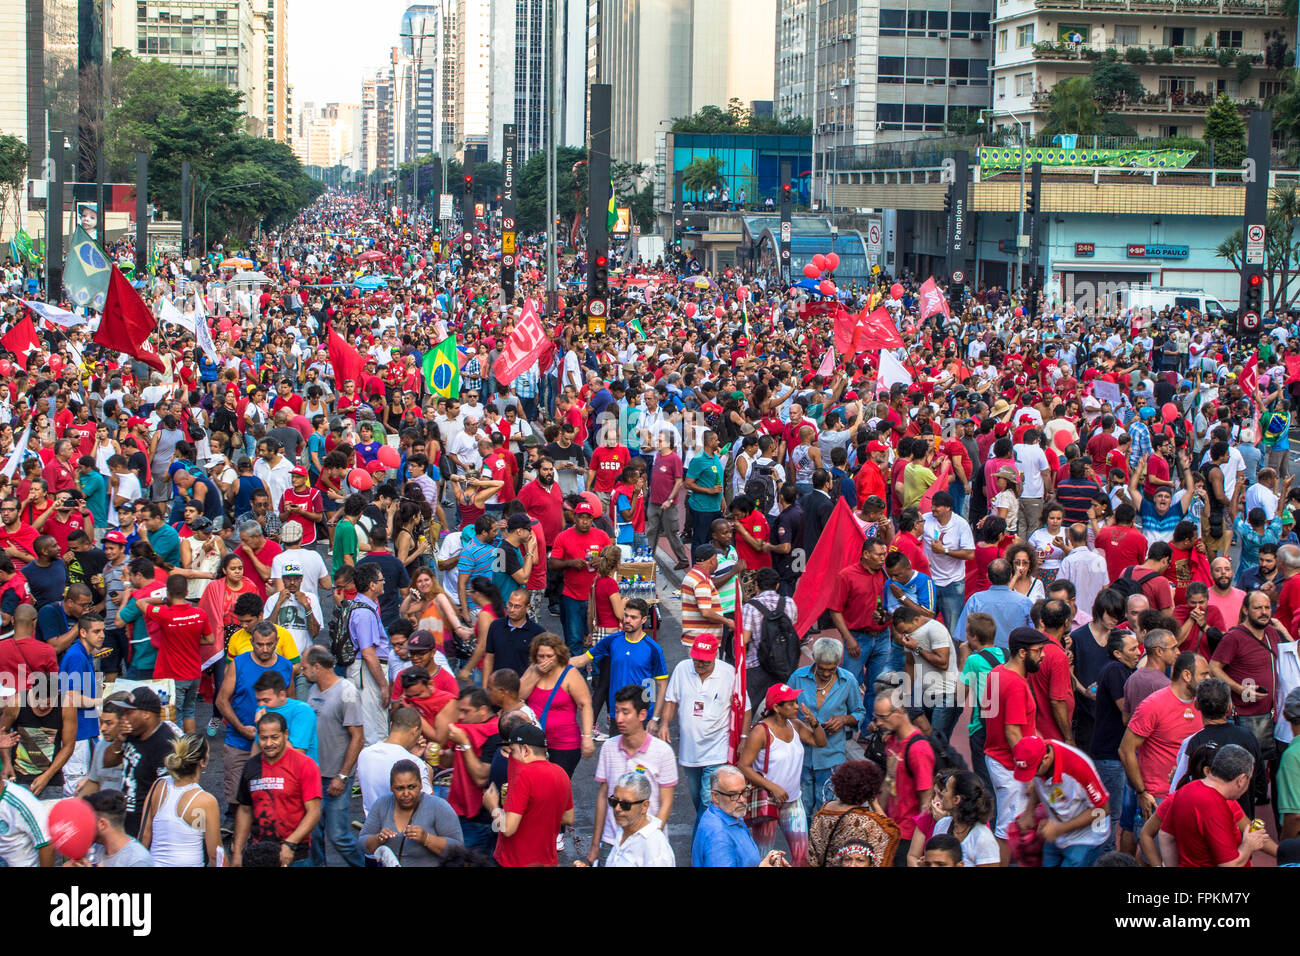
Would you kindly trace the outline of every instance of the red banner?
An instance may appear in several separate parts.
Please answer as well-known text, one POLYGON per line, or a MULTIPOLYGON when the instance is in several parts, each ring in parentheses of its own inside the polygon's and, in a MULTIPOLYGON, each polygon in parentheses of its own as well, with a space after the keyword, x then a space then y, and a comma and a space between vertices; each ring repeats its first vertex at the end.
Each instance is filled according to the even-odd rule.
POLYGON ((867 316, 865 307, 858 318, 853 337, 853 354, 868 350, 900 348, 905 344, 886 308, 881 306, 867 316))
POLYGON ((920 313, 923 320, 934 314, 942 314, 950 319, 950 309, 945 295, 939 288, 933 277, 929 277, 920 288, 920 313))
POLYGON ((538 316, 532 300, 526 300, 519 321, 505 343, 501 353, 493 367, 493 374, 501 384, 508 384, 524 372, 548 350, 551 344, 538 316))

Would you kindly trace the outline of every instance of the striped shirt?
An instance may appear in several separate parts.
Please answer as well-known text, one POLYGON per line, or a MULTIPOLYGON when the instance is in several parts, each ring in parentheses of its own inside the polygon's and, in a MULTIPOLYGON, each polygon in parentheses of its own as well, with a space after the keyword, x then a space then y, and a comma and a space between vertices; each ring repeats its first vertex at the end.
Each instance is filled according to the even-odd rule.
POLYGON ((38 851, 50 842, 46 809, 30 791, 19 785, 11 782, 4 785, 4 789, 0 796, 0 859, 9 867, 32 867, 38 864, 38 851))
POLYGON ((682 643, 688 647, 692 647, 696 636, 711 635, 720 637, 721 626, 706 619, 703 614, 709 611, 721 613, 721 603, 719 593, 710 576, 697 567, 692 567, 683 578, 681 591, 682 611, 681 615, 682 643))

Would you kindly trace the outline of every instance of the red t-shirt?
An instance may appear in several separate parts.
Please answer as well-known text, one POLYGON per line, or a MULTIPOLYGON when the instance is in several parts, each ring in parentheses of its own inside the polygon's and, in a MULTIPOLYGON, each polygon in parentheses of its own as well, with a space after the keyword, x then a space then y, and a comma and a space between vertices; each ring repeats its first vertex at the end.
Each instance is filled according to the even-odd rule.
POLYGON ((557 866, 556 837, 561 830, 563 817, 573 806, 571 783, 563 768, 546 760, 536 760, 522 764, 512 759, 509 764, 508 790, 504 809, 508 813, 517 813, 522 816, 514 836, 499 835, 494 857, 502 867, 557 866))
POLYGON ((95 441, 97 430, 97 426, 95 422, 88 421, 83 423, 73 423, 68 430, 73 433, 65 436, 78 442, 79 446, 77 457, 86 456, 94 456, 95 450, 95 441))
POLYGON ((990 670, 985 692, 994 703, 992 708, 984 712, 983 719, 986 730, 985 753, 1011 771, 1014 766, 1011 749, 1006 737, 1006 725, 1011 724, 1019 726, 1026 735, 1036 728, 1036 705, 1033 692, 1027 680, 1002 664, 990 670))
POLYGON ((303 402, 302 396, 291 393, 287 399, 277 395, 272 406, 273 413, 282 407, 288 407, 296 415, 301 413, 303 402))
POLYGON ((1087 443, 1086 450, 1094 463, 1095 469, 1099 469, 1108 459, 1109 452, 1118 447, 1118 441, 1113 433, 1109 433, 1102 431, 1093 436, 1087 443))
POLYGON ((77 530, 83 530, 93 538, 94 526, 92 516, 76 511, 71 511, 66 522, 59 519, 56 513, 46 520, 42 530, 46 534, 53 536, 59 544, 61 554, 68 550, 68 537, 71 532, 77 530))
MULTIPOLYGON (((885 807, 885 813, 899 824, 902 840, 910 840, 915 830, 914 816, 920 811, 919 792, 929 789, 933 781, 935 762, 933 750, 928 741, 922 739, 907 745, 906 741, 900 742, 891 736, 886 745, 887 764, 894 776, 894 783, 885 807), (906 761, 902 758, 906 751, 906 761)), ((912 736, 920 734, 920 730, 915 730, 912 736)))
POLYGON ((1146 560, 1148 543, 1144 535, 1132 526, 1109 525, 1100 529, 1096 538, 1096 547, 1106 558, 1109 577, 1113 580, 1117 580, 1127 568, 1136 566, 1146 560))
POLYGON ((451 701, 457 698, 457 692, 447 692, 435 686, 430 686, 430 694, 425 697, 405 697, 403 701, 405 705, 410 706, 417 710, 423 719, 431 725, 434 725, 439 713, 451 701))
MULTIPOLYGON (((18 530, 11 533, 0 525, 0 551, 10 546, 14 546, 34 556, 34 543, 39 534, 26 522, 20 524, 18 530)), ((14 557, 13 560, 16 570, 21 570, 27 562, 14 557)))
POLYGON ((30 687, 35 674, 57 675, 59 669, 57 656, 50 645, 39 639, 32 637, 17 641, 12 639, 0 640, 0 676, 0 685, 14 690, 25 690, 30 687), (25 679, 19 687, 18 675, 25 675, 25 679))
POLYGON ((173 605, 151 605, 145 605, 145 617, 158 625, 150 635, 152 642, 158 650, 154 671, 154 679, 195 680, 201 676, 201 659, 200 638, 212 630, 205 613, 187 604, 173 605))
POLYGON ((650 477, 649 491, 650 491, 649 503, 655 505, 663 505, 676 482, 684 477, 682 461, 675 451, 656 455, 650 477))
MULTIPOLYGON (((445 667, 440 667, 431 677, 430 684, 435 696, 440 692, 454 698, 458 696, 460 687, 455 677, 445 667)), ((391 684, 391 701, 397 701, 403 694, 402 671, 397 674, 391 684)), ((425 713, 426 718, 432 723, 434 718, 425 713)), ((433 713, 435 717, 440 708, 436 708, 433 713)), ((413 699, 412 706, 418 706, 413 699)))
POLYGON ((1028 677, 1035 702, 1037 735, 1044 739, 1063 740, 1051 707, 1053 700, 1066 703, 1066 726, 1070 726, 1075 706, 1075 699, 1069 661, 1064 650, 1055 641, 1049 640, 1044 647, 1043 659, 1039 670, 1028 677))
MULTIPOLYGON (((296 505, 311 513, 324 514, 323 496, 318 488, 309 488, 307 492, 300 493, 290 488, 283 493, 281 501, 282 511, 287 511, 287 506, 296 505)), ((302 547, 311 546, 316 540, 316 523, 295 513, 286 517, 284 521, 298 524, 303 528, 302 547)))
POLYGON ((1138 705, 1129 722, 1128 729, 1144 739, 1138 746, 1136 754, 1144 785, 1159 800, 1171 791, 1171 777, 1176 765, 1178 753, 1183 741, 1203 728, 1203 718, 1193 702, 1180 700, 1170 686, 1153 692, 1138 705))
MULTIPOLYGON (((753 549, 739 532, 734 538, 734 544, 738 557, 743 560, 748 569, 769 568, 773 566, 770 553, 753 549)), ((765 542, 769 540, 769 522, 756 508, 747 517, 740 519, 740 523, 757 542, 765 542)))
POLYGON ((913 569, 929 576, 930 570, 929 561, 924 548, 919 539, 912 532, 901 532, 890 541, 890 551, 899 551, 907 556, 913 569))
MULTIPOLYGON (((267 582, 263 580, 260 574, 252 564, 246 548, 241 545, 236 551, 245 565, 244 579, 250 582, 264 601, 267 597, 267 582)), ((269 568, 272 566, 274 559, 282 550, 279 545, 267 539, 262 549, 256 554, 257 560, 269 568)))
POLYGON ((630 454, 627 448, 621 445, 610 448, 602 445, 592 453, 590 467, 594 470, 593 491, 604 493, 612 493, 623 470, 630 461, 630 454))
POLYGON ((498 500, 503 504, 515 498, 514 483, 510 466, 507 455, 500 452, 493 452, 484 461, 484 466, 490 473, 491 480, 502 481, 503 485, 497 494, 498 500))
MULTIPOLYGON (((251 838, 253 842, 278 842, 288 839, 306 814, 306 801, 322 799, 320 766, 303 752, 287 747, 279 760, 272 763, 261 753, 255 755, 245 764, 235 803, 251 807, 253 820, 251 838)), ((309 858, 311 834, 303 838, 294 856, 296 861, 309 858)))
MULTIPOLYGON (((582 559, 594 555, 611 543, 608 534, 593 526, 586 535, 578 533, 576 526, 565 530, 556 537, 552 545, 551 557, 565 560, 582 559)), ((575 600, 587 601, 597 572, 584 567, 563 569, 564 585, 563 594, 575 600)))
MULTIPOLYGON (((546 541, 553 542, 563 528, 563 494, 557 482, 553 482, 548 491, 537 479, 526 483, 517 497, 524 505, 526 512, 541 525, 546 541)), ((543 553, 539 548, 539 555, 543 553)))
POLYGON ((611 595, 619 593, 618 580, 612 576, 603 576, 597 578, 595 585, 596 626, 602 628, 615 628, 622 624, 615 615, 610 599, 611 595))
POLYGON ((48 494, 51 499, 58 493, 75 487, 75 474, 71 469, 56 458, 45 468, 42 476, 48 485, 48 494))
POLYGON ((1245 815, 1237 801, 1228 801, 1203 780, 1195 780, 1180 788, 1159 806, 1158 813, 1162 822, 1161 831, 1175 836, 1180 867, 1216 867, 1237 858, 1242 838, 1238 823, 1245 815))

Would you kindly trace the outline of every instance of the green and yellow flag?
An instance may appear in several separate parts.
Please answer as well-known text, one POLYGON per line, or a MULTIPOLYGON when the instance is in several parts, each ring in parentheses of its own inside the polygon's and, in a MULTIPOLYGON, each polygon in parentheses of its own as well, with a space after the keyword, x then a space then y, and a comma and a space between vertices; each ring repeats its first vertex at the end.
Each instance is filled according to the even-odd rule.
POLYGON ((631 329, 644 340, 647 337, 642 324, 639 318, 633 318, 628 324, 630 329, 631 329))
POLYGON ((607 231, 612 232, 618 222, 618 217, 614 185, 613 179, 611 174, 610 183, 610 196, 607 209, 607 231))
POLYGON ((458 354, 455 335, 450 335, 424 355, 423 370, 426 386, 429 392, 444 398, 455 398, 459 396, 461 385, 458 354))

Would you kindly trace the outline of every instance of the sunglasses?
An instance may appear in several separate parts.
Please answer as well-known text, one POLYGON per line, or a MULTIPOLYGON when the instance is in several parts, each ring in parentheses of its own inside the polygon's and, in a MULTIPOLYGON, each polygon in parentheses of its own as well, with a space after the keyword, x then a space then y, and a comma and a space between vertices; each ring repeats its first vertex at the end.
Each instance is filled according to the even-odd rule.
POLYGON ((632 801, 621 800, 613 797, 608 798, 609 808, 618 808, 625 812, 630 812, 634 806, 647 802, 648 798, 640 800, 632 801))

